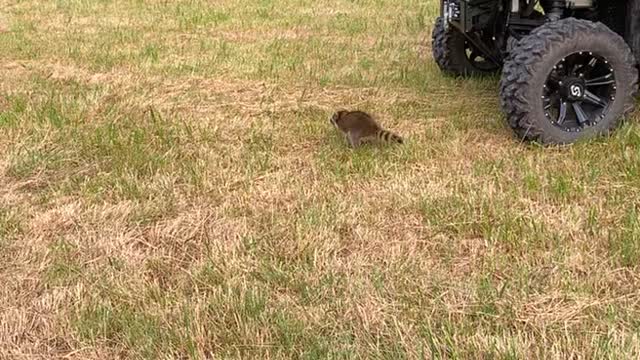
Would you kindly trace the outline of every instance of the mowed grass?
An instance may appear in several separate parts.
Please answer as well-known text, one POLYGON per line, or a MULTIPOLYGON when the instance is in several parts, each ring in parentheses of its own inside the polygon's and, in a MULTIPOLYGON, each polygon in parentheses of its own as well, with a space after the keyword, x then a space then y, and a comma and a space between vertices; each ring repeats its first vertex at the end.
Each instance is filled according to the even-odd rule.
POLYGON ((305 358, 435 358, 523 359, 528 358, 638 358, 640 352, 640 131, 636 117, 610 137, 558 149, 522 144, 508 130, 497 102, 497 78, 462 80, 441 75, 430 56, 430 30, 438 9, 436 1, 337 0, 165 1, 0 1, 0 311, 0 358, 305 358), (327 121, 332 110, 355 107, 378 114, 383 124, 407 137, 406 145, 349 150, 327 121))

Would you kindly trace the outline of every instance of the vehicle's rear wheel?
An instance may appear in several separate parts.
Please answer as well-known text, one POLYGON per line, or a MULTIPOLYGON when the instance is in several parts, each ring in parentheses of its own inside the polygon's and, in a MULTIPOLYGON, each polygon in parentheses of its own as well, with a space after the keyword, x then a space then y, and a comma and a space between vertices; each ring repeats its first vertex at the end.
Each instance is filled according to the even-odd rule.
POLYGON ((519 41, 510 54, 504 65, 500 88, 501 104, 511 127, 521 139, 537 141, 543 144, 565 144, 607 133, 617 127, 622 119, 633 109, 638 79, 634 57, 629 47, 621 37, 602 24, 569 18, 541 26, 519 41))
POLYGON ((501 68, 490 60, 483 57, 482 53, 466 40, 463 34, 453 27, 445 27, 444 21, 442 17, 438 17, 432 32, 432 51, 434 59, 441 70, 446 73, 457 76, 473 76, 491 74, 495 73, 501 68))

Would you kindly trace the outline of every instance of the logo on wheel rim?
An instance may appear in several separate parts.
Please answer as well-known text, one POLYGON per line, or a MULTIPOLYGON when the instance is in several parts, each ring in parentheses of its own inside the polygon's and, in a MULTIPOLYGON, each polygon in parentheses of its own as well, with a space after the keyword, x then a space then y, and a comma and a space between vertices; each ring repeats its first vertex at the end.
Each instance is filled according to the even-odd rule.
POLYGON ((572 85, 571 84, 570 91, 571 95, 578 98, 581 97, 582 97, 582 87, 576 84, 572 85))

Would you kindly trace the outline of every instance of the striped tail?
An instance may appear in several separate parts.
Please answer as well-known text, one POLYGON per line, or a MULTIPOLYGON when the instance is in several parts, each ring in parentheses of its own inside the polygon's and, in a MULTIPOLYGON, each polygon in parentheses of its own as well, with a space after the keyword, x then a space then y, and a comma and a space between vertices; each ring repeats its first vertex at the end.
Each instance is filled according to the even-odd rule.
POLYGON ((378 139, 379 139, 386 142, 396 142, 402 144, 403 142, 403 138, 398 135, 386 130, 379 130, 377 134, 378 139))

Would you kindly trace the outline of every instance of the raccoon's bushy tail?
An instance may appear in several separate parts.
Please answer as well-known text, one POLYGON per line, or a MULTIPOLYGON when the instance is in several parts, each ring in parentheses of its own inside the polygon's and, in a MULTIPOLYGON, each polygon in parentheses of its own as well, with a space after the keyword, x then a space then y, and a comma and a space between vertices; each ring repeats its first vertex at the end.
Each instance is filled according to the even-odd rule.
POLYGON ((386 142, 394 142, 402 144, 404 140, 403 139, 402 137, 398 135, 387 130, 379 130, 377 134, 378 139, 379 139, 386 142))

